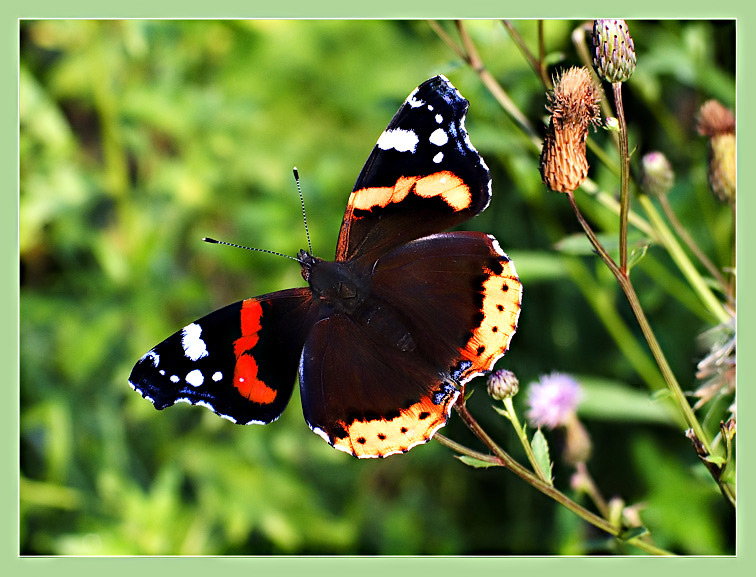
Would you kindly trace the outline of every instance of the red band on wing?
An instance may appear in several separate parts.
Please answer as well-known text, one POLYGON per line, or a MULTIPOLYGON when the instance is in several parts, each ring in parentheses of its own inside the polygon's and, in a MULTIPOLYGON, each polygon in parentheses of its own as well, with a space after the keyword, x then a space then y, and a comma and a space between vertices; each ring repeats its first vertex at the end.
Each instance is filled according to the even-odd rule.
POLYGON ((256 361, 251 355, 244 354, 238 358, 235 366, 233 383, 241 395, 254 402, 262 404, 268 404, 272 403, 278 393, 257 378, 258 368, 256 361))
POLYGON ((248 299, 243 302, 241 310, 241 337, 234 341, 234 349, 237 360, 235 366, 233 384, 242 396, 254 402, 262 404, 270 404, 276 399, 277 391, 269 387, 257 377, 258 367, 256 360, 251 354, 247 354, 257 343, 259 339, 259 332, 262 328, 261 321, 263 312, 260 302, 254 299, 248 299))

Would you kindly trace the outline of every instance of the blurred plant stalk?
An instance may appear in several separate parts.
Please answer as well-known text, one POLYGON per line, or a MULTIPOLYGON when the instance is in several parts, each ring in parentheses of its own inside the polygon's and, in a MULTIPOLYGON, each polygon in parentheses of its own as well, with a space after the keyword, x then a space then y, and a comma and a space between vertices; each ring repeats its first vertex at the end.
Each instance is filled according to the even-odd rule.
MULTIPOLYGON (((620 157, 621 195, 618 209, 620 224, 619 244, 620 248, 620 264, 615 262, 581 213, 574 196, 574 190, 559 190, 567 195, 574 213, 595 251, 613 274, 621 288, 641 329, 656 364, 686 425, 696 437, 707 454, 714 455, 711 442, 689 403, 665 356, 641 305, 629 275, 627 247, 628 227, 631 212, 629 204, 630 160, 629 144, 620 85, 629 78, 636 66, 634 49, 624 21, 597 21, 594 27, 594 37, 602 38, 611 45, 595 48, 594 53, 599 64, 597 70, 613 87, 619 129, 617 141, 620 157)), ((647 195, 641 194, 639 200, 649 220, 654 239, 661 242, 703 303, 717 321, 728 322, 729 316, 723 305, 714 295, 675 237, 666 225, 647 195)), ((461 47, 435 22, 429 23, 442 40, 481 77, 482 81, 532 141, 538 137, 529 123, 521 120, 523 115, 501 86, 486 69, 463 23, 457 20, 456 24, 461 40, 461 47)), ((735 506, 735 488, 728 484, 720 485, 727 500, 735 506)), ((479 435, 468 420, 466 409, 462 405, 455 407, 471 429, 483 440, 484 431, 479 435)), ((586 26, 580 26, 573 35, 573 39, 585 39, 586 26)), ((541 67, 540 60, 531 55, 528 59, 535 71, 541 67)), ((586 45, 585 50, 578 50, 582 57, 591 59, 586 45)), ((518 42, 520 49, 527 52, 523 42, 518 42)), ((604 98, 601 106, 608 106, 604 98)))

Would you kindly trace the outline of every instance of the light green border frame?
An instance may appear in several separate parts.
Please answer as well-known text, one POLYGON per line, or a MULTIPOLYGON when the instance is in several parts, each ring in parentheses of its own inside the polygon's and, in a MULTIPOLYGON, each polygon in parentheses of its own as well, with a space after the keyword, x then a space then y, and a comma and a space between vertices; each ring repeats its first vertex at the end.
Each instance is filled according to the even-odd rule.
MULTIPOLYGON (((748 287, 755 284, 749 249, 756 234, 756 227, 750 226, 750 218, 755 215, 756 195, 749 187, 753 165, 753 56, 756 52, 756 35, 751 33, 756 19, 744 0, 674 0, 663 4, 657 0, 641 0, 607 4, 545 0, 535 3, 513 3, 500 0, 378 0, 371 2, 336 0, 281 0, 265 3, 247 0, 179 1, 132 0, 119 5, 92 0, 27 0, 0 7, 2 71, 6 87, 0 93, 1 174, 7 175, 4 193, 0 194, 1 263, 0 300, 3 310, 0 356, 6 400, 2 408, 2 457, 6 463, 0 484, 3 506, 0 527, 0 564, 7 575, 76 576, 107 573, 108 577, 170 571, 191 577, 211 571, 265 577, 271 575, 312 577, 337 574, 377 577, 404 575, 452 575, 472 571, 482 574, 513 575, 533 571, 572 576, 591 574, 619 577, 680 572, 686 576, 739 575, 754 569, 752 488, 741 480, 751 478, 754 468, 750 458, 753 386, 747 376, 755 374, 753 356, 742 356, 738 371, 739 439, 740 454, 739 465, 740 494, 736 558, 704 558, 660 559, 638 558, 349 558, 324 557, 148 559, 140 558, 18 558, 18 288, 18 18, 177 18, 526 18, 592 18, 597 17, 701 19, 737 18, 737 93, 739 204, 738 218, 739 294, 747 297, 739 303, 738 320, 740 336, 746 339, 740 350, 752 351, 754 314, 748 287)), ((502 538, 518 528, 502 525, 502 538)))

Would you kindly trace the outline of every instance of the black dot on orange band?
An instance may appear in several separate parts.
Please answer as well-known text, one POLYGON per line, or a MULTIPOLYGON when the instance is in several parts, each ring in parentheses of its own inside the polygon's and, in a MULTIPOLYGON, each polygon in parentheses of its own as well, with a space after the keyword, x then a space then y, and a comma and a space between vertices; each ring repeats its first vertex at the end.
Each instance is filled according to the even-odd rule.
POLYGON ((501 304, 497 304, 497 308, 499 311, 503 311, 504 310, 504 306, 501 304))
POLYGON ((360 444, 364 444, 366 443, 366 439, 363 437, 361 437, 357 439, 357 442, 360 444))
POLYGON ((493 326, 492 328, 492 332, 498 332, 498 328, 497 326, 493 326))
POLYGON ((401 433, 406 434, 408 430, 406 427, 401 427, 401 433))
POLYGON ((430 415, 430 413, 428 412, 423 412, 418 415, 418 419, 421 420, 427 419, 430 415))
POLYGON ((476 350, 476 354, 477 356, 481 356, 485 350, 485 346, 481 345, 476 350))
POLYGON ((380 440, 384 440, 386 439, 386 435, 382 433, 380 433, 377 435, 380 440))
POLYGON ((506 284, 505 283, 502 287, 502 289, 505 293, 506 292, 509 290, 509 286, 506 284))

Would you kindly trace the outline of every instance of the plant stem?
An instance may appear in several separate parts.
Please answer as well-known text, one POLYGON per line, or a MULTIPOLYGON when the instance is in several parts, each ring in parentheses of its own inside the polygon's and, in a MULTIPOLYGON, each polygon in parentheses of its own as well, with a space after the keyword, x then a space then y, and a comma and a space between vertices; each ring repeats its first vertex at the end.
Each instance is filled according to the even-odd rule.
POLYGON ((620 227, 619 238, 620 260, 620 269, 623 274, 627 275, 627 234, 628 230, 629 194, 630 160, 627 125, 624 114, 624 109, 622 101, 622 82, 616 82, 612 84, 614 94, 615 106, 619 123, 620 135, 619 133, 621 172, 620 213, 620 227))
POLYGON ((576 466, 577 474, 582 478, 587 493, 603 517, 607 519, 611 516, 610 508, 598 489, 584 462, 578 462, 576 466))
MULTIPOLYGON (((589 523, 616 537, 620 535, 622 530, 601 517, 589 511, 531 472, 516 461, 497 445, 479 424, 468 410, 464 400, 464 394, 460 396, 454 407, 466 425, 492 452, 500 464, 527 482, 535 488, 559 503, 589 523)), ((656 547, 637 538, 627 540, 627 542, 649 553, 657 555, 672 555, 667 551, 656 547)), ((465 449, 463 453, 480 460, 481 454, 465 449)), ((461 445, 451 442, 456 451, 461 445)), ((444 438, 445 444, 449 443, 448 439, 444 438)), ((491 462, 490 458, 481 460, 491 462)))
POLYGON ((666 195, 659 196, 659 202, 664 212, 678 236, 680 237, 690 250, 700 262, 709 272, 719 284, 722 288, 723 292, 728 293, 728 286, 724 278, 720 272, 694 240, 683 226, 677 217, 666 195))
POLYGON ((706 307, 720 323, 729 321, 730 316, 712 292, 698 271, 694 266, 656 209, 650 198, 644 194, 639 194, 638 199, 651 224, 657 232, 660 239, 669 253, 706 307))
POLYGON ((512 118, 522 131, 526 134, 536 150, 540 151, 541 143, 540 137, 527 118, 519 109, 502 87, 485 67, 474 44, 462 22, 455 22, 464 48, 458 46, 436 21, 429 21, 429 25, 444 42, 465 62, 477 73, 483 83, 503 108, 512 118))
POLYGON ((506 415, 513 427, 525 451, 532 468, 542 481, 552 484, 550 476, 547 476, 547 472, 542 471, 535 457, 529 440, 524 429, 520 423, 513 405, 512 398, 508 397, 503 401, 506 408, 506 415))
MULTIPOLYGON (((537 59, 528 48, 523 39, 510 21, 505 19, 502 22, 512 38, 536 74, 547 89, 550 90, 552 85, 543 66, 543 60, 537 59)), ((540 38, 542 41, 542 21, 539 21, 539 26, 540 38)), ((542 47, 542 43, 539 43, 539 51, 542 47)))
POLYGON ((577 218, 596 251, 614 275, 621 287, 637 320, 657 364, 689 428, 692 428, 708 452, 711 453, 711 445, 703 429, 688 402, 667 361, 644 313, 629 277, 616 264, 600 242, 580 211, 575 200, 573 193, 567 193, 570 203, 577 218))

